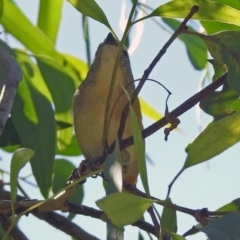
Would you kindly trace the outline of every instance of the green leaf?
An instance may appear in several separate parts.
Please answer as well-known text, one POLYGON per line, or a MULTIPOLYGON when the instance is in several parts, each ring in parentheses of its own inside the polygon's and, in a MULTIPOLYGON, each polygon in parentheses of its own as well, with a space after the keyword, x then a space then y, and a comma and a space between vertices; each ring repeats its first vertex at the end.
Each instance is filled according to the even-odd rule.
POLYGON ((88 68, 90 68, 91 64, 92 60, 91 62, 91 48, 90 44, 89 29, 88 17, 84 15, 82 15, 82 25, 84 38, 85 42, 85 46, 87 58, 88 68))
POLYGON ((138 162, 138 166, 140 174, 141 179, 143 184, 144 189, 147 195, 150 196, 150 192, 148 182, 147 172, 147 168, 145 158, 145 150, 144 141, 142 138, 142 136, 140 128, 138 119, 134 110, 131 106, 130 108, 130 114, 132 133, 133 131, 134 146, 136 154, 136 157, 138 162))
POLYGON ((141 108, 141 110, 142 114, 143 114, 148 117, 151 118, 151 119, 156 121, 162 118, 163 116, 162 114, 158 112, 158 111, 142 98, 140 97, 139 96, 139 101, 141 108))
POLYGON ((11 200, 14 201, 16 200, 17 192, 18 180, 18 175, 20 171, 33 156, 35 152, 30 149, 24 148, 19 148, 21 149, 16 150, 13 155, 12 157, 10 169, 10 178, 11 196, 11 200))
POLYGON ((68 54, 62 54, 62 57, 63 55, 65 61, 69 64, 78 75, 78 80, 80 80, 76 83, 76 87, 85 79, 87 75, 88 69, 87 63, 80 59, 68 54))
POLYGON ((30 77, 29 79, 28 77, 29 82, 43 95, 51 102, 53 102, 51 94, 41 74, 37 65, 31 60, 26 51, 21 50, 19 49, 15 49, 14 51, 17 57, 16 58, 16 59, 23 70, 24 68, 25 70, 30 77))
MULTIPOLYGON (((168 207, 164 206, 163 210, 162 215, 161 225, 168 229, 171 232, 176 233, 177 231, 177 219, 176 210, 168 207)), ((171 199, 168 199, 166 202, 166 206, 168 203, 172 203, 171 199)))
POLYGON ((122 227, 122 226, 134 223, 136 221, 141 218, 143 214, 149 207, 154 201, 150 199, 140 197, 132 194, 126 193, 115 193, 107 196, 97 201, 96 202, 97 206, 104 211, 113 224, 118 227, 122 227))
POLYGON ((187 240, 185 238, 180 235, 179 235, 175 233, 173 233, 169 231, 166 229, 164 229, 164 233, 165 231, 171 238, 171 240, 187 240))
POLYGON ((205 30, 207 34, 211 34, 216 33, 222 31, 229 30, 236 31, 240 31, 240 27, 232 24, 229 24, 220 22, 206 21, 202 21, 201 23, 205 30))
MULTIPOLYGON (((207 49, 205 44, 200 38, 191 36, 185 34, 181 34, 178 38, 185 44, 187 51, 188 56, 193 66, 196 70, 201 70, 205 68, 206 66, 207 53, 207 49)), ((164 17, 163 22, 165 23, 171 28, 175 31, 179 26, 180 25, 180 21, 173 19, 165 19, 164 17)), ((190 27, 188 28, 193 30, 193 28, 190 27)))
POLYGON ((58 131, 57 132, 57 147, 60 151, 64 151, 69 145, 71 142, 73 134, 73 130, 72 115, 70 108, 69 111, 63 112, 65 113, 56 114, 57 123, 58 123, 57 127, 58 127, 60 122, 62 126, 64 124, 66 127, 58 131))
POLYGON ((44 197, 47 198, 51 187, 53 168, 54 158, 55 154, 56 130, 56 126, 54 116, 54 114, 51 103, 39 92, 29 83, 29 78, 32 78, 24 68, 22 68, 23 74, 23 78, 22 82, 18 85, 18 92, 15 99, 11 113, 11 117, 20 137, 23 147, 27 147, 34 150, 35 154, 31 161, 31 166, 35 177, 41 192, 44 197), (29 112, 23 112, 24 107, 24 103, 28 102, 28 94, 30 94, 32 101, 33 105, 31 105, 34 109, 28 113, 29 112), (35 117, 36 117, 35 121, 32 120, 32 116, 30 115, 34 110, 36 114, 35 117))
POLYGON ((6 31, 10 33, 26 47, 30 51, 35 54, 44 55, 50 56, 60 62, 64 61, 63 60, 62 56, 58 53, 56 51, 53 44, 47 36, 38 28, 33 25, 26 17, 13 1, 4 1, 4 7, 3 14, 1 18, 1 23, 6 31))
MULTIPOLYGON (((0 239, 9 240, 14 240, 9 234, 6 238, 5 234, 6 232, 3 226, 2 225, 1 223, 0 228, 0 239)), ((5 218, 7 218, 6 216, 5 218)))
POLYGON ((198 136, 193 142, 190 147, 188 153, 185 163, 183 168, 185 169, 210 159, 224 151, 233 145, 240 141, 240 111, 235 113, 216 122, 210 123, 198 136))
POLYGON ((237 10, 226 5, 221 4, 214 2, 206 0, 202 1, 203 0, 184 0, 186 1, 178 0, 174 0, 176 1, 171 1, 164 4, 160 6, 156 9, 149 15, 143 18, 150 18, 148 17, 158 16, 168 18, 185 18, 188 14, 194 5, 200 6, 198 12, 193 15, 192 19, 216 21, 223 22, 240 26, 240 19, 239 17, 240 11, 237 10))
POLYGON ((57 132, 57 146, 60 151, 62 151, 68 147, 71 142, 73 133, 73 128, 71 127, 69 127, 62 130, 58 131, 57 132))
MULTIPOLYGON (((230 24, 223 23, 221 22, 217 22, 203 21, 202 24, 208 34, 210 34, 225 30, 233 30, 240 31, 240 27, 230 24)), ((211 0, 218 3, 224 4, 236 9, 240 10, 240 6, 238 1, 232 0, 211 0)))
MULTIPOLYGON (((54 173, 52 189, 54 194, 61 190, 61 189, 65 187, 67 179, 71 174, 73 170, 73 169, 77 168, 69 161, 64 159, 56 159, 54 162, 54 169, 53 173, 54 173)), ((83 185, 79 185, 78 189, 74 193, 69 199, 69 201, 77 204, 81 204, 84 196, 83 185)), ((76 215, 70 213, 69 216, 70 220, 71 219, 76 215)))
MULTIPOLYGON (((56 112, 61 114, 65 113, 69 115, 72 103, 72 98, 76 88, 75 87, 75 81, 74 79, 76 76, 70 69, 51 58, 37 58, 38 65, 45 82, 52 96, 53 101, 55 106, 56 112)), ((65 120, 65 116, 62 118, 58 118, 58 120, 65 120)))
POLYGON ((52 1, 46 0, 41 0, 39 3, 38 24, 38 26, 54 44, 56 41, 57 35, 60 23, 61 17, 62 8, 63 4, 63 0, 50 0, 52 1))
POLYGON ((217 209, 216 211, 227 211, 225 212, 229 211, 227 212, 233 211, 237 211, 240 207, 240 198, 239 198, 237 199, 236 199, 229 203, 217 209))
POLYGON ((208 235, 209 239, 212 240, 230 240, 228 239, 234 240, 238 240, 240 235, 240 227, 239 229, 240 221, 240 213, 238 212, 233 212, 235 213, 230 213, 218 219, 211 222, 207 225, 205 227, 198 229, 202 232, 203 232, 208 235))
POLYGON ((57 129, 57 131, 63 130, 69 128, 73 127, 71 126, 73 125, 67 122, 60 121, 56 121, 57 129))
POLYGON ((212 1, 227 5, 233 8, 239 9, 240 11, 240 7, 239 2, 238 2, 234 0, 212 0, 212 1))
POLYGON ((221 64, 226 64, 228 71, 227 80, 230 86, 236 91, 240 94, 240 52, 238 46, 239 41, 240 43, 240 32, 236 31, 225 31, 216 34, 210 35, 205 35, 197 33, 198 36, 202 38, 205 42, 211 55, 214 57, 215 61, 221 64))
POLYGON ((212 78, 212 81, 215 81, 217 79, 227 71, 226 66, 224 64, 220 64, 214 60, 213 59, 209 59, 208 62, 211 63, 214 69, 214 74, 212 78))
POLYGON ((106 25, 110 30, 111 28, 106 16, 103 11, 99 6, 94 0, 68 0, 68 2, 72 4, 77 10, 83 14, 92 18, 99 22, 104 23, 102 24, 106 25))
POLYGON ((240 110, 240 103, 239 94, 238 94, 233 90, 229 87, 228 83, 226 83, 221 91, 217 91, 213 92, 205 98, 200 102, 200 106, 204 111, 205 112, 213 116, 214 120, 218 120, 222 118, 230 115, 234 113, 239 110, 240 110))
POLYGON ((82 155, 82 154, 79 148, 76 138, 76 136, 72 134, 71 142, 63 148, 59 149, 59 147, 57 148, 56 153, 56 154, 60 155, 69 156, 77 156, 82 155))

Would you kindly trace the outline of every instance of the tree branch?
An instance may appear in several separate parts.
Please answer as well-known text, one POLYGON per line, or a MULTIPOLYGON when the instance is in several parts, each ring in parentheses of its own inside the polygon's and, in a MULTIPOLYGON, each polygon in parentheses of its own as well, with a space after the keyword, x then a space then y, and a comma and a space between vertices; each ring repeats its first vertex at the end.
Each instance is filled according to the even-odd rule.
POLYGON ((88 233, 81 228, 70 220, 63 216, 57 213, 53 212, 39 212, 35 211, 31 213, 38 218, 45 221, 54 227, 58 229, 76 239, 81 240, 99 240, 98 238, 88 233))
MULTIPOLYGON (((55 212, 40 212, 37 210, 35 210, 30 213, 32 214, 36 217, 47 222, 54 227, 75 238, 79 240, 98 240, 96 237, 88 233, 68 219, 55 212)), ((10 192, 0 189, 0 199, 10 199, 10 192)), ((20 206, 22 207, 17 208, 15 212, 16 213, 20 213, 24 211, 28 207, 24 207, 20 206)), ((26 199, 23 197, 18 195, 17 198, 17 202, 22 202, 26 199)), ((11 213, 11 209, 10 211, 0 211, 6 213, 11 213)), ((7 201, 9 206, 11 202, 12 201, 7 201)), ((17 240, 21 238, 16 238, 17 240)), ((27 202, 26 200, 25 203, 27 202)), ((27 201, 30 202, 32 201, 27 201)))
MULTIPOLYGON (((28 240, 28 239, 24 234, 17 226, 16 224, 12 229, 9 234, 14 240, 28 240)), ((7 218, 4 214, 0 214, 0 220, 1 224, 5 231, 7 231, 11 224, 11 222, 8 217, 7 218)))
POLYGON ((17 89, 18 84, 21 79, 22 76, 20 68, 17 63, 6 50, 2 47, 0 47, 0 64, 2 67, 6 72, 4 83, 0 97, 0 135, 2 134, 4 127, 10 113, 14 100, 14 99, 17 89))
MULTIPOLYGON (((174 117, 178 117, 189 110, 190 109, 214 91, 225 83, 227 79, 227 73, 225 73, 216 80, 200 91, 188 99, 179 106, 169 113, 171 115, 174 117)), ((77 179, 90 173, 91 171, 99 169, 100 166, 104 163, 105 159, 105 155, 92 159, 83 160, 83 161, 76 170, 72 172, 75 173, 69 178, 70 180, 77 179)), ((142 138, 144 139, 148 137, 163 127, 167 124, 168 124, 168 121, 166 117, 164 117, 159 120, 143 130, 142 131, 142 138)), ((128 147, 133 144, 133 136, 128 137, 128 138, 121 140, 120 145, 120 150, 122 150, 128 147)), ((113 142, 113 143, 109 148, 107 152, 109 154, 113 152, 115 147, 115 142, 113 142)))
MULTIPOLYGON (((187 16, 176 30, 170 38, 162 48, 153 60, 149 66, 144 72, 142 77, 136 89, 131 97, 131 104, 133 104, 142 88, 149 76, 153 69, 160 60, 162 57, 166 52, 169 47, 173 42, 181 33, 181 32, 187 28, 186 24, 197 11, 198 11, 199 7, 197 6, 193 6, 187 16)), ((120 126, 118 132, 118 139, 122 139, 123 132, 124 130, 125 124, 129 110, 129 105, 127 104, 124 109, 121 117, 120 126)))

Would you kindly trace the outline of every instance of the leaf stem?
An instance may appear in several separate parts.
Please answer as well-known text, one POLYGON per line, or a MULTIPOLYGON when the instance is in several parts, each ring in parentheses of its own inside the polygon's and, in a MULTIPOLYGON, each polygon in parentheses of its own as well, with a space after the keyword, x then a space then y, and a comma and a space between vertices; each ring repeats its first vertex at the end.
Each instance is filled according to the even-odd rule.
POLYGON ((103 155, 105 152, 105 148, 106 150, 108 146, 107 137, 108 139, 109 125, 109 119, 111 102, 113 93, 113 89, 115 84, 118 68, 119 61, 121 56, 123 47, 129 30, 132 25, 132 21, 131 21, 136 7, 138 2, 138 0, 135 0, 132 7, 124 33, 122 38, 118 45, 118 49, 116 58, 110 84, 107 100, 106 106, 104 119, 103 134, 102 144, 103 146, 104 151, 103 155))

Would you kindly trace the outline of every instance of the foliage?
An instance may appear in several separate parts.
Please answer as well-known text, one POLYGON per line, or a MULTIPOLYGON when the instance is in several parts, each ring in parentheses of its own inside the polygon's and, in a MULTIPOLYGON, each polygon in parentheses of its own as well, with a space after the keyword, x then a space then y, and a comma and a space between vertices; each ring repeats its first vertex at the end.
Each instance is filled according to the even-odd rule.
MULTIPOLYGON (((44 198, 48 198, 52 190, 55 194, 66 182, 68 177, 75 166, 69 161, 69 157, 81 155, 73 130, 71 112, 72 97, 76 89, 86 76, 88 63, 83 60, 70 55, 59 52, 56 48, 56 43, 63 5, 63 1, 56 0, 51 4, 46 0, 41 0, 36 27, 12 0, 2 0, 4 6, 1 17, 1 23, 7 35, 11 35, 24 45, 24 49, 13 48, 4 41, 0 40, 0 46, 6 49, 18 63, 22 71, 22 80, 19 85, 14 104, 3 133, 0 138, 0 146, 2 150, 17 154, 20 148, 28 148, 32 157, 30 161, 34 178, 44 198)), ((132 26, 138 22, 155 17, 162 18, 162 24, 175 31, 181 22, 174 18, 185 18, 193 5, 200 6, 199 10, 192 18, 198 20, 198 27, 190 27, 180 35, 179 39, 185 44, 191 65, 197 70, 208 70, 209 66, 206 61, 209 52, 214 59, 208 60, 213 64, 215 73, 212 82, 227 71, 227 81, 221 90, 212 92, 200 101, 200 108, 215 119, 197 137, 188 147, 186 159, 182 169, 175 179, 186 169, 195 165, 211 159, 240 141, 240 104, 239 100, 240 88, 240 54, 239 50, 240 34, 240 6, 237 1, 221 0, 210 1, 206 0, 174 0, 160 6, 155 6, 144 18, 136 19, 133 13, 146 8, 136 0, 133 3, 133 7, 125 30, 122 39, 118 40, 120 49, 129 38, 132 26), (204 34, 199 32, 200 28, 204 29, 204 34)), ((103 209, 112 222, 119 227, 133 223, 139 219, 152 203, 156 201, 126 193, 113 193, 96 202, 99 208, 103 209)), ((230 240, 240 238, 238 225, 240 221, 238 213, 231 213, 196 230, 206 233, 210 239, 224 239, 222 235, 228 235, 230 240), (231 225, 231 231, 225 227, 231 225)), ((108 27, 115 37, 117 36, 101 7, 93 0, 68 0, 83 16, 85 20, 89 17, 108 27)), ((138 156, 140 173, 146 194, 150 195, 151 184, 148 183, 146 165, 144 161, 143 143, 134 111, 130 108, 135 146, 138 150, 138 156)), ((177 229, 176 209, 168 207, 170 200, 160 202, 164 207, 163 214, 159 216, 163 232, 169 235, 174 239, 185 239, 176 233, 177 229)), ((148 104, 145 100, 141 100, 143 113, 155 120, 162 116, 148 104)), ((11 176, 11 185, 14 181, 14 200, 16 196, 17 177, 20 167, 11 176)), ((80 191, 70 199, 80 204, 84 194, 82 187, 80 191)), ((86 47, 89 51, 89 40, 87 36, 86 47)), ((5 73, 1 70, 0 82, 5 73)), ((30 158, 25 156, 23 164, 30 158)), ((83 29, 86 35, 90 29, 83 29)))

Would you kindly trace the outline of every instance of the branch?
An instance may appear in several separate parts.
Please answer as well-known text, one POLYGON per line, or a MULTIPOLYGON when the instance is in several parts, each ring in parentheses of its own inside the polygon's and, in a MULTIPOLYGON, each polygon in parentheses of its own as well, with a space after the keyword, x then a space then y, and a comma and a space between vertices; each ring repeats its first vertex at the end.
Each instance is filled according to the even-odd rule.
MULTIPOLYGON (((174 117, 178 117, 189 110, 190 109, 198 103, 225 83, 227 79, 227 73, 225 73, 216 80, 184 102, 179 106, 176 108, 171 112, 169 114, 174 117)), ((104 163, 105 159, 105 155, 92 159, 83 160, 79 167, 73 171, 73 175, 69 178, 70 180, 77 179, 90 173, 91 171, 99 169, 100 166, 104 163)), ((144 139, 148 137, 163 127, 168 123, 168 121, 166 117, 164 117, 159 120, 143 130, 142 133, 142 138, 144 139)), ((120 145, 120 150, 122 150, 128 147, 133 144, 133 136, 132 136, 125 139, 121 140, 120 145)), ((113 143, 109 148, 107 152, 109 154, 113 152, 115 147, 115 142, 113 142, 113 143)))
MULTIPOLYGON (((90 234, 85 231, 77 225, 72 222, 68 219, 55 212, 39 212, 38 209, 35 210, 30 213, 32 214, 36 217, 47 222, 54 227, 75 238, 79 240, 97 240, 97 238, 90 234)), ((2 189, 0 191, 0 199, 11 199, 10 192, 9 192, 2 189)), ((24 197, 18 195, 17 198, 18 203, 23 202, 21 203, 26 203, 35 202, 33 201, 26 201, 24 197)), ((22 207, 17 208, 15 212, 16 213, 20 213, 27 209, 25 208, 27 207, 20 206, 22 207)), ((0 212, 6 213, 11 213, 11 209, 7 212, 7 210, 4 211, 3 212, 1 208, 0 212)), ((8 207, 11 203, 11 201, 9 201, 5 200, 6 201, 4 202, 8 204, 8 207)), ((0 207, 2 208, 2 206, 0 203, 0 207)), ((42 201, 37 201, 40 202, 42 201)))
MULTIPOLYGON (((213 92, 225 83, 227 79, 227 73, 225 73, 216 80, 203 89, 201 91, 194 95, 179 106, 176 108, 171 112, 169 114, 175 117, 179 117, 181 115, 186 112, 202 100, 207 96, 213 92)), ((168 122, 165 116, 159 120, 142 131, 142 135, 143 139, 147 138, 161 128, 165 126, 168 122)), ((120 142, 120 150, 124 149, 129 146, 133 144, 133 138, 132 136, 125 139, 120 142)), ((114 145, 111 145, 110 152, 111 153, 114 149, 114 145)))
MULTIPOLYGON (((92 218, 101 219, 102 221, 106 221, 107 220, 107 216, 105 215, 103 211, 92 208, 82 205, 78 205, 73 203, 69 203, 69 212, 76 214, 79 214, 92 217, 92 218)), ((134 223, 130 225, 135 226, 141 229, 158 237, 157 232, 156 234, 156 229, 154 226, 147 222, 143 220, 139 220, 134 223)))
MULTIPOLYGON (((143 75, 136 89, 131 97, 131 104, 133 104, 142 88, 149 76, 153 69, 156 65, 158 62, 166 52, 169 47, 173 42, 181 33, 181 32, 187 28, 186 24, 197 11, 198 11, 199 7, 197 6, 193 6, 186 18, 184 20, 170 38, 162 48, 153 60, 147 69, 145 70, 143 75)), ((125 124, 129 110, 129 108, 128 104, 127 104, 124 109, 121 117, 120 126, 118 132, 118 139, 122 139, 123 132, 124 130, 125 124)))
MULTIPOLYGON (((133 104, 147 79, 153 69, 172 43, 179 35, 182 31, 186 29, 186 24, 194 14, 198 11, 199 7, 197 6, 193 6, 189 13, 182 23, 181 23, 179 27, 170 38, 159 52, 145 71, 136 89, 131 97, 131 103, 133 104)), ((97 170, 100 165, 104 163, 107 154, 109 154, 113 151, 115 144, 115 140, 109 148, 108 146, 108 148, 100 158, 92 159, 93 160, 88 159, 87 161, 82 161, 82 163, 79 167, 79 171, 74 172, 76 175, 83 176, 91 172, 92 171, 97 170)), ((119 127, 117 135, 118 135, 118 139, 122 140, 122 137, 129 109, 129 104, 127 104, 124 109, 122 113, 119 127)), ((105 144, 105 137, 103 137, 103 141, 105 144)), ((104 129, 106 128, 104 123, 104 129)), ((124 148, 120 148, 121 150, 125 148, 124 146, 124 148)), ((106 132, 105 130, 104 133, 106 132)))
POLYGON ((99 240, 98 238, 88 233, 81 228, 70 220, 63 216, 57 213, 53 212, 41 212, 43 213, 36 212, 31 213, 38 218, 45 221, 54 227, 58 229, 76 239, 81 240, 99 240))
MULTIPOLYGON (((79 240, 99 240, 93 236, 86 232, 68 219, 54 212, 40 212, 36 209, 30 213, 34 215, 34 216, 40 219, 45 221, 54 227, 79 240)), ((106 222, 107 218, 103 211, 86 206, 67 202, 68 210, 67 212, 82 215, 91 217, 96 219, 100 219, 106 222)), ((138 227, 143 230, 157 236, 155 227, 149 223, 142 220, 139 220, 131 225, 138 227)), ((31 205, 34 201, 24 201, 24 197, 17 195, 18 205, 21 205, 21 207, 16 208, 15 213, 18 214, 24 211, 27 207, 20 204, 21 202, 27 204, 27 203, 31 205)), ((4 200, 4 202, 8 205, 8 209, 4 208, 4 212, 2 206, 3 200, 0 202, 0 212, 4 213, 8 213, 8 216, 11 212, 11 201, 4 200)), ((10 199, 10 192, 2 190, 0 190, 0 199, 6 199, 10 199)), ((16 207, 17 202, 15 202, 16 207)), ((39 202, 41 201, 36 201, 39 202)))
POLYGON ((17 63, 6 50, 2 47, 0 47, 0 64, 1 66, 6 72, 4 83, 0 97, 0 135, 2 134, 4 127, 11 110, 14 100, 14 99, 17 89, 18 84, 21 79, 22 76, 20 68, 17 63))
MULTIPOLYGON (((28 240, 28 239, 20 229, 15 225, 12 229, 9 234, 14 240, 28 240)), ((1 224, 5 231, 7 231, 11 224, 11 222, 8 217, 7 218, 4 214, 0 214, 0 220, 1 224)))

